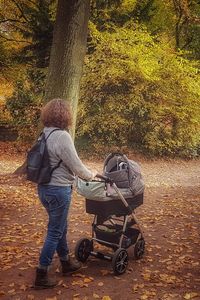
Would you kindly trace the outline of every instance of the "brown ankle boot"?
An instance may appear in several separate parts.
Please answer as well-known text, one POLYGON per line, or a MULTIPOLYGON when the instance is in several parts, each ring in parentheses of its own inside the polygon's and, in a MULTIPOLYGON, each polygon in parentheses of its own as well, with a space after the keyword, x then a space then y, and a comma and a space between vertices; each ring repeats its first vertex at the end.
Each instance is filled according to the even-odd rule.
POLYGON ((62 269, 62 273, 64 276, 72 273, 75 272, 81 268, 81 264, 77 261, 72 259, 73 258, 70 258, 66 261, 60 260, 62 269))
POLYGON ((53 288, 57 284, 56 282, 49 279, 48 276, 47 270, 42 269, 38 268, 37 267, 36 274, 36 275, 34 287, 36 289, 44 289, 53 288))

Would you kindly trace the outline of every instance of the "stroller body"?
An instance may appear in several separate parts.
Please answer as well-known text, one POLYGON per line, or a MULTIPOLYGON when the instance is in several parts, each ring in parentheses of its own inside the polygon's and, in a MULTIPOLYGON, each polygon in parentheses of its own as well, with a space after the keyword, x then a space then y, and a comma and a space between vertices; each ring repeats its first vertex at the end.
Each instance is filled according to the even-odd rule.
MULTIPOLYGON (((114 163, 114 157, 118 164, 126 162, 129 160, 122 154, 116 154, 111 154, 105 161, 103 175, 97 176, 102 180, 100 181, 85 182, 79 178, 77 182, 77 191, 86 198, 86 212, 94 215, 92 226, 92 239, 84 238, 78 241, 75 250, 75 255, 78 260, 84 262, 87 260, 90 255, 99 258, 111 261, 114 273, 118 275, 122 274, 126 271, 128 264, 128 254, 127 249, 133 245, 134 245, 134 255, 137 260, 144 255, 145 243, 142 230, 135 215, 134 210, 139 206, 143 204, 143 197, 144 185, 143 183, 136 186, 138 192, 133 193, 130 187, 130 175, 127 168, 126 172, 123 171, 122 177, 117 175, 117 171, 121 171, 116 165, 114 170, 109 171, 108 164, 112 158, 112 163, 110 166, 114 163), (112 249, 113 253, 104 254, 104 253, 98 251, 94 251, 94 242, 96 242, 112 249), (113 174, 115 181, 111 178, 113 174), (117 182, 119 178, 120 183, 117 182)), ((138 176, 134 175, 136 180, 138 181, 138 176)), ((138 172, 139 175, 141 179, 141 174, 138 172)))

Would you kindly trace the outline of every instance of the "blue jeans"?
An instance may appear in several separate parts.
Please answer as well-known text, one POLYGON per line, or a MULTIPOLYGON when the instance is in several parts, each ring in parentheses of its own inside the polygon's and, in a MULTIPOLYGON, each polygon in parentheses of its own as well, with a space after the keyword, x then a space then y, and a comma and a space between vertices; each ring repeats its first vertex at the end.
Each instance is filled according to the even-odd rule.
POLYGON ((38 191, 39 197, 48 214, 49 218, 47 234, 41 253, 39 261, 40 265, 46 267, 50 265, 52 261, 54 253, 57 252, 59 257, 65 257, 69 252, 66 238, 67 230, 67 219, 71 198, 72 190, 71 186, 62 187, 58 186, 38 185, 38 191))

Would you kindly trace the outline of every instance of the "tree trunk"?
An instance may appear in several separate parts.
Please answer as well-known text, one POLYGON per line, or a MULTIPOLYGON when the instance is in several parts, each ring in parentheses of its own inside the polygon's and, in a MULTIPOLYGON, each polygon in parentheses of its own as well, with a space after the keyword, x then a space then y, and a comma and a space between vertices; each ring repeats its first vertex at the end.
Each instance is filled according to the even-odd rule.
MULTIPOLYGON (((54 27, 53 39, 50 58, 45 94, 45 102, 47 102, 54 98, 61 98, 70 101, 72 105, 73 117, 73 126, 71 132, 74 139, 75 133, 75 127, 79 94, 80 82, 85 52, 86 52, 87 30, 88 26, 90 2, 89 0, 58 0, 56 19, 54 27)), ((13 173, 20 175, 26 173, 26 167, 27 163, 26 161, 13 173)))
POLYGON ((70 101, 72 105, 73 117, 73 122, 72 135, 74 138, 75 132, 76 116, 78 103, 80 82, 85 52, 86 52, 87 30, 88 26, 90 2, 89 0, 58 0, 56 19, 54 27, 53 40, 51 51, 50 62, 47 79, 45 97, 46 102, 54 98, 61 98, 70 101))
POLYGON ((181 7, 181 2, 176 0, 173 0, 174 6, 175 11, 177 19, 176 21, 175 28, 175 34, 176 48, 179 49, 180 47, 180 41, 181 27, 181 23, 183 14, 182 5, 181 7))

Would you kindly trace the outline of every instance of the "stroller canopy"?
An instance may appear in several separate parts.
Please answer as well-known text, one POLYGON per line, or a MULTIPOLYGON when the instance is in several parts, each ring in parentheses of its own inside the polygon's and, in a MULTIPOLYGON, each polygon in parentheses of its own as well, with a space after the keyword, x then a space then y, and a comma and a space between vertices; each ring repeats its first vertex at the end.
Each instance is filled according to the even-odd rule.
POLYGON ((119 153, 112 153, 108 155, 109 156, 105 159, 104 166, 104 171, 103 171, 105 176, 113 180, 116 184, 118 188, 129 188, 133 194, 134 195, 138 194, 143 193, 144 189, 144 182, 142 177, 141 170, 139 164, 132 160, 129 160, 126 156, 126 155, 119 153))

